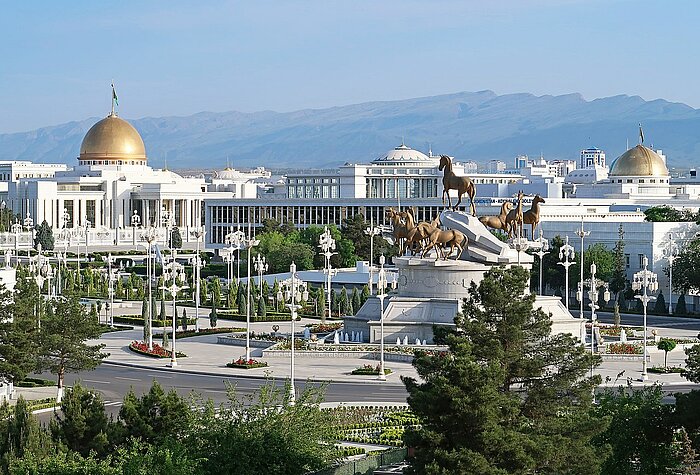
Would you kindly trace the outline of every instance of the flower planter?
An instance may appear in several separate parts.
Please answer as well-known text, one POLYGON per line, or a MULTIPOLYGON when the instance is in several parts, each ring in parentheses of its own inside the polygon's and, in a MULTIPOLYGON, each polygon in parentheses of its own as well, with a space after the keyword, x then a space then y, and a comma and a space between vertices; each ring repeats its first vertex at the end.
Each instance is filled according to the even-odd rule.
MULTIPOLYGON (((365 365, 356 369, 351 372, 352 375, 363 375, 378 376, 380 373, 379 364, 375 367, 371 365, 365 365)), ((385 375, 389 374, 393 371, 385 367, 384 372, 385 375)))
MULTIPOLYGON (((129 346, 130 350, 136 353, 151 357, 158 358, 171 358, 171 351, 165 349, 161 346, 154 343, 151 351, 148 350, 148 345, 144 342, 139 342, 133 341, 129 346)), ((187 355, 177 351, 176 356, 180 358, 183 357, 187 357, 187 355)))
POLYGON ((228 362, 226 366, 231 368, 252 369, 264 367, 268 366, 267 362, 256 360, 250 359, 246 361, 244 358, 239 358, 239 359, 229 363, 228 362))

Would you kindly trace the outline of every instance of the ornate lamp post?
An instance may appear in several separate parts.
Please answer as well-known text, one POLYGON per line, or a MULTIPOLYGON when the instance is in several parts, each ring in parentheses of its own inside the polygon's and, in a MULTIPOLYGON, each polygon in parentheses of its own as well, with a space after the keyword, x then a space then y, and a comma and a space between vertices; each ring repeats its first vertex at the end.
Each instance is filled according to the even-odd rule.
MULTIPOLYGON (((331 258, 335 253, 336 243, 335 242, 327 226, 324 231, 319 237, 319 246, 322 250, 325 257, 325 266, 324 271, 327 275, 327 290, 326 295, 328 302, 328 317, 330 317, 332 313, 331 300, 331 281, 332 277, 331 258)), ((322 323, 325 322, 325 312, 322 312, 322 323)))
POLYGON ((170 228, 173 221, 173 218, 170 212, 166 210, 165 206, 161 206, 161 223, 163 227, 165 227, 166 234, 165 241, 165 245, 166 243, 169 249, 171 246, 171 241, 170 228))
POLYGON ((148 319, 149 323, 148 346, 149 351, 153 349, 152 313, 153 313, 152 305, 153 301, 152 294, 152 282, 153 278, 152 273, 152 269, 156 264, 151 265, 152 243, 156 241, 157 237, 157 231, 154 227, 150 226, 144 230, 141 235, 141 239, 147 243, 147 254, 146 258, 147 268, 148 294, 148 319))
POLYGON ((200 283, 201 273, 200 271, 203 263, 200 254, 200 241, 205 235, 205 230, 199 227, 191 232, 192 236, 196 238, 196 255, 193 260, 195 279, 195 304, 196 308, 195 319, 196 320, 195 327, 195 331, 199 333, 199 320, 200 292, 200 283))
MULTIPOLYGON (((581 221, 581 228, 576 231, 576 235, 580 237, 581 241, 580 264, 580 284, 582 290, 583 288, 584 277, 583 279, 584 272, 584 238, 589 235, 590 235, 590 231, 584 231, 583 215, 581 221)), ((584 316, 583 313, 584 303, 582 298, 580 302, 580 317, 582 320, 584 316)))
POLYGON ((672 294, 673 289, 672 284, 672 279, 673 263, 678 255, 678 248, 674 238, 675 238, 674 233, 670 232, 669 237, 666 248, 664 252, 665 256, 668 261, 669 265, 669 296, 668 311, 669 315, 673 315, 672 294))
POLYGON ((115 291, 114 287, 114 283, 118 277, 118 268, 113 270, 112 265, 112 257, 111 252, 108 256, 108 293, 110 300, 109 306, 110 312, 110 326, 114 327, 113 313, 114 307, 114 295, 115 291))
POLYGON ((387 276, 384 268, 385 260, 385 256, 381 255, 379 260, 380 264, 380 269, 378 274, 377 295, 380 301, 380 362, 378 379, 382 381, 386 380, 384 361, 384 342, 385 338, 384 331, 384 300, 387 296, 387 276))
MULTIPOLYGON (((15 253, 17 257, 17 262, 19 265, 19 236, 22 231, 22 225, 15 221, 15 222, 11 227, 11 231, 14 235, 15 239, 15 253)), ((30 251, 28 251, 28 256, 30 256, 30 251)))
POLYGON ((260 294, 262 298, 262 281, 263 273, 268 270, 268 263, 266 262, 266 258, 258 253, 257 257, 253 260, 254 266, 258 274, 259 279, 258 284, 260 287, 260 294))
POLYGON ((291 315, 291 341, 290 362, 291 366, 290 381, 290 404, 295 404, 295 377, 294 373, 295 335, 295 329, 294 325, 297 318, 297 310, 303 307, 296 302, 302 302, 308 300, 307 284, 299 279, 296 272, 296 266, 293 261, 290 267, 290 278, 280 282, 280 289, 277 295, 278 300, 283 300, 289 302, 286 306, 290 309, 291 315))
POLYGON ((177 323, 176 319, 177 315, 176 308, 176 294, 182 290, 189 288, 186 284, 186 276, 182 265, 177 263, 177 249, 173 249, 172 254, 172 260, 168 267, 163 273, 164 281, 171 281, 170 285, 165 285, 159 288, 172 294, 173 304, 172 331, 172 342, 170 367, 177 367, 176 348, 176 335, 177 323))
POLYGON ((643 319, 644 335, 643 342, 644 348, 642 380, 647 380, 648 376, 647 371, 647 306, 650 301, 655 300, 655 297, 649 296, 647 290, 656 291, 658 288, 658 282, 657 275, 647 269, 648 265, 648 259, 645 254, 642 261, 643 270, 635 273, 633 277, 632 289, 636 291, 643 289, 643 294, 634 296, 640 299, 643 305, 643 319))
POLYGON ((248 234, 245 241, 245 247, 247 251, 247 283, 246 288, 247 292, 246 309, 246 361, 250 360, 250 322, 251 304, 250 299, 251 265, 251 249, 259 244, 259 240, 256 240, 251 234, 251 225, 249 221, 248 226, 248 234))
POLYGON ((517 237, 512 239, 511 245, 517 252, 517 265, 520 266, 521 262, 520 255, 521 257, 521 252, 525 252, 529 248, 529 244, 527 238, 521 237, 517 237))
POLYGON ((575 263, 574 259, 575 255, 574 248, 569 243, 569 237, 565 235, 565 244, 560 248, 559 255, 560 262, 557 264, 564 266, 565 270, 565 306, 568 311, 569 305, 569 267, 575 263))
POLYGON ((539 250, 535 252, 539 258, 539 296, 543 295, 543 257, 548 253, 549 249, 549 245, 548 240, 544 239, 542 230, 540 227, 540 234, 538 240, 539 246, 539 250))
MULTIPOLYGON (((596 319, 596 315, 595 311, 599 308, 597 304, 598 294, 600 288, 605 288, 603 299, 607 302, 610 300, 610 294, 607 283, 595 277, 597 269, 596 264, 592 263, 590 267, 591 276, 589 282, 583 283, 589 287, 588 297, 590 301, 589 305, 591 309, 591 354, 595 354, 595 333, 594 331, 596 319)), ((577 298, 581 301, 583 296, 580 290, 577 294, 577 298)))
POLYGON ((373 256, 373 247, 374 237, 381 234, 381 228, 371 225, 368 227, 363 232, 370 237, 370 256, 369 279, 369 286, 370 296, 373 292, 373 271, 374 267, 373 256))
POLYGON ((237 250, 237 258, 236 262, 237 266, 237 270, 236 274, 237 284, 240 285, 240 252, 245 241, 245 233, 239 228, 234 232, 232 227, 229 232, 225 237, 225 243, 230 245, 227 249, 229 252, 227 261, 230 267, 229 278, 229 283, 232 279, 233 271, 233 251, 237 250))

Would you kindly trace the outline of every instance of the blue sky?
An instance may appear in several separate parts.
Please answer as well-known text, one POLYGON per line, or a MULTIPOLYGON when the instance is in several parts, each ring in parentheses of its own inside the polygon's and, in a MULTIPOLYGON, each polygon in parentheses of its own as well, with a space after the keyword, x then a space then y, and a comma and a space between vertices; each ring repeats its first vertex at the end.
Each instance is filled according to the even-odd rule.
POLYGON ((588 99, 619 94, 639 95, 648 100, 662 98, 700 107, 700 62, 698 58, 700 3, 694 0, 656 1, 632 0, 382 0, 174 1, 9 1, 0 2, 0 133, 25 130, 107 114, 110 108, 110 80, 116 83, 122 117, 188 115, 202 111, 282 111, 490 89, 497 93, 530 92, 538 95, 580 92, 588 99))

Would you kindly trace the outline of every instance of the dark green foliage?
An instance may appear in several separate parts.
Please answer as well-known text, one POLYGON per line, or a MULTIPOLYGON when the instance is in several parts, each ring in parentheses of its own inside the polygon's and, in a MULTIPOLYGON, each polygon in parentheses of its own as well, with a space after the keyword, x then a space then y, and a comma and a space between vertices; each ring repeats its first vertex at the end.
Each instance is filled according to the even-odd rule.
POLYGON ((690 292, 700 292, 700 238, 696 238, 684 247, 673 263, 673 278, 674 290, 683 294, 690 292))
POLYGON ((700 345, 696 344, 689 348, 686 348, 685 351, 687 357, 685 361, 686 365, 686 371, 684 374, 685 377, 691 381, 696 383, 700 383, 700 345))
POLYGON ((178 439, 182 438, 190 426, 193 416, 189 401, 179 396, 174 389, 166 393, 155 380, 147 393, 138 398, 132 390, 124 398, 124 403, 119 412, 120 425, 119 436, 123 441, 130 437, 139 438, 146 443, 158 443, 168 438, 178 439))
POLYGON ((217 324, 218 317, 217 316, 217 310, 216 306, 213 306, 209 316, 210 324, 210 328, 215 328, 217 324))
POLYGON ((207 460, 203 461, 203 473, 215 473, 245 475, 270 474, 305 474, 326 466, 333 458, 333 440, 332 432, 318 406, 322 399, 322 393, 315 389, 308 389, 298 396, 296 405, 289 405, 288 388, 270 384, 262 387, 254 399, 236 395, 231 391, 230 402, 215 414, 212 407, 201 415, 196 425, 197 430, 190 440, 198 453, 207 454, 207 460))
POLYGON ((0 462, 4 472, 11 461, 14 457, 18 458, 33 454, 39 457, 45 456, 52 451, 53 447, 51 440, 39 425, 36 419, 31 413, 27 401, 20 396, 12 412, 6 402, 0 406, 0 462))
POLYGON ((171 231, 170 242, 170 246, 173 248, 178 249, 182 248, 182 237, 180 231, 178 227, 174 227, 171 231))
POLYGON ((159 320, 164 321, 167 319, 166 308, 165 300, 163 298, 160 303, 160 309, 159 320))
POLYGON ((674 305, 673 314, 676 315, 687 315, 688 313, 686 306, 685 298, 685 294, 681 294, 678 299, 675 306, 674 305))
POLYGON ((641 388, 636 388, 632 391, 622 387, 615 390, 607 390, 600 398, 595 412, 600 421, 611 420, 607 430, 595 438, 595 443, 602 449, 609 447, 613 450, 603 464, 601 473, 608 475, 620 475, 634 473, 653 475, 669 473, 669 469, 677 467, 679 463, 673 446, 674 434, 673 406, 661 403, 663 395, 659 385, 641 388))
POLYGON ((5 290, 4 286, 0 286, 0 301, 4 302, 0 307, 0 376, 14 382, 22 380, 31 372, 38 368, 37 360, 40 349, 39 342, 39 315, 42 305, 38 287, 33 279, 21 279, 17 281, 14 294, 5 290))
POLYGON ((39 366, 58 376, 58 383, 59 391, 63 386, 63 381, 66 372, 78 372, 93 369, 108 355, 100 352, 104 344, 92 345, 85 344, 87 340, 98 338, 102 334, 99 322, 89 316, 83 305, 81 305, 77 296, 70 295, 63 299, 51 300, 48 305, 49 309, 42 321, 42 330, 40 336, 40 343, 39 366))
POLYGON ((236 308, 237 304, 238 288, 234 278, 228 285, 227 293, 228 307, 230 309, 236 308))
POLYGON ((362 305, 360 294, 357 289, 357 287, 353 287, 353 289, 351 297, 352 306, 353 310, 353 314, 357 313, 362 305))
POLYGON ((99 393, 87 390, 79 382, 66 392, 61 404, 61 413, 56 413, 50 425, 51 434, 54 440, 71 450, 79 453, 83 456, 88 456, 92 450, 99 456, 105 455, 108 449, 108 423, 103 401, 99 393))
POLYGON ((267 312, 265 298, 261 297, 258 299, 257 308, 257 315, 261 317, 265 317, 267 314, 267 312))
POLYGON ((319 287, 317 295, 318 313, 322 318, 322 322, 325 322, 327 305, 326 297, 325 293, 325 289, 322 285, 321 287, 319 287))
POLYGON ((660 314, 666 314, 668 311, 668 306, 665 300, 664 294, 661 290, 657 296, 654 305, 653 309, 653 313, 660 314))
POLYGON ((619 298, 620 294, 627 286, 625 250, 624 229, 621 223, 618 232, 618 240, 617 240, 613 250, 613 269, 609 284, 610 289, 614 294, 616 302, 619 298))
POLYGON ((361 299, 361 304, 364 304, 370 296, 371 295, 369 287, 366 283, 362 288, 361 299))
POLYGON ((54 250, 54 239, 52 227, 51 228, 45 219, 40 225, 36 227, 36 232, 34 242, 35 246, 40 243, 42 250, 54 250))
POLYGON ((419 354, 413 363, 424 382, 409 378, 402 378, 409 393, 408 403, 422 422, 422 428, 407 431, 404 438, 407 445, 417 449, 409 473, 466 473, 493 474, 522 473, 558 473, 597 474, 605 450, 593 450, 590 440, 606 428, 605 421, 593 418, 590 412, 592 387, 601 379, 586 377, 591 366, 598 364, 599 358, 591 358, 571 335, 550 335, 551 321, 540 309, 533 309, 534 295, 524 295, 527 271, 519 267, 511 269, 496 268, 487 272, 478 287, 472 283, 461 315, 455 319, 456 330, 435 327, 436 341, 449 347, 451 355, 419 354))
POLYGON ((187 319, 186 309, 184 308, 182 309, 181 326, 182 330, 187 331, 188 328, 187 319))
POLYGON ((679 210, 667 205, 662 205, 648 208, 644 212, 646 221, 659 222, 687 222, 698 221, 699 217, 699 214, 688 209, 679 210))
POLYGON ((221 307, 221 298, 222 292, 220 278, 214 278, 209 285, 209 289, 212 294, 212 304, 216 305, 217 307, 221 307))
POLYGON ((667 358, 668 352, 673 350, 677 345, 674 340, 666 339, 661 339, 657 346, 658 349, 664 351, 664 367, 667 367, 667 358))
POLYGON ((350 308, 348 297, 347 289, 343 286, 339 295, 337 303, 340 309, 339 310, 341 315, 350 315, 350 308))
POLYGON ((238 300, 238 313, 241 315, 247 315, 247 299, 245 295, 241 295, 239 299, 238 300))

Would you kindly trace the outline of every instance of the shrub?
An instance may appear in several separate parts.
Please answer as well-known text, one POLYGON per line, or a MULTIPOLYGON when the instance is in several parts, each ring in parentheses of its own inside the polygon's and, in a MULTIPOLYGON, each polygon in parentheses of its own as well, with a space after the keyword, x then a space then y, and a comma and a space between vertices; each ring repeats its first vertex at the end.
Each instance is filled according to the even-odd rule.
MULTIPOLYGON (((148 348, 148 344, 144 342, 133 341, 129 346, 130 350, 143 355, 159 358, 171 358, 171 351, 167 350, 161 346, 155 343, 153 345, 153 349, 149 351, 148 348)), ((177 357, 186 357, 187 355, 178 351, 176 354, 177 357)))
POLYGON ((240 358, 229 363, 225 366, 232 368, 254 369, 255 368, 266 367, 268 366, 267 362, 251 359, 246 360, 242 356, 240 358))
MULTIPOLYGON (((375 367, 370 364, 366 364, 361 367, 357 368, 350 373, 353 375, 380 375, 380 366, 379 364, 375 367)), ((384 374, 390 374, 392 371, 386 367, 384 370, 384 374)))

